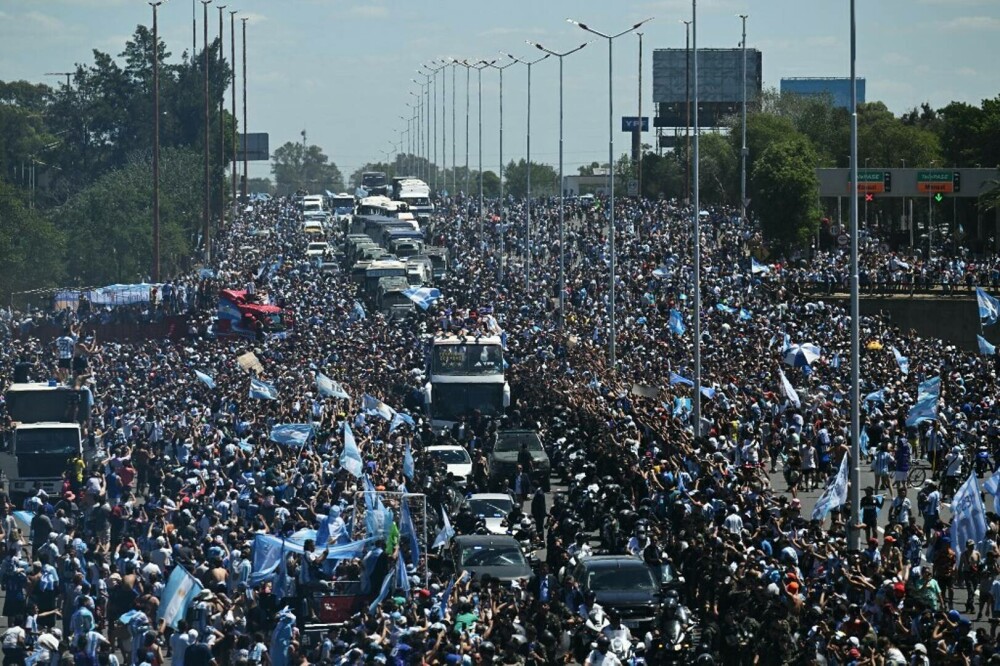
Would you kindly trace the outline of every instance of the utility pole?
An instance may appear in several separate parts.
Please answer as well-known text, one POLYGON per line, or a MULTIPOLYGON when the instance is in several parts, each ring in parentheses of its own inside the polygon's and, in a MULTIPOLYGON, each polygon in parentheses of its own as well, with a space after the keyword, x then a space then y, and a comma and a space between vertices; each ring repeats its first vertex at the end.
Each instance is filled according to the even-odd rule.
POLYGON ((690 81, 690 30, 692 21, 680 21, 685 24, 686 62, 685 70, 686 80, 686 112, 685 135, 686 139, 685 160, 685 183, 684 202, 689 203, 691 194, 690 183, 691 149, 690 129, 691 124, 690 81))
POLYGON ((847 531, 847 545, 850 550, 860 550, 860 531, 856 526, 861 523, 860 506, 860 359, 859 252, 858 189, 858 170, 856 60, 856 26, 855 1, 850 0, 850 69, 851 91, 850 144, 851 157, 850 170, 851 195, 850 216, 850 308, 851 312, 850 327, 851 351, 850 422, 850 451, 849 490, 850 518, 847 531))
POLYGON ((248 197, 248 158, 246 148, 247 122, 247 66, 246 61, 247 57, 246 40, 246 26, 248 19, 247 17, 242 17, 242 92, 243 102, 242 106, 243 124, 243 133, 244 137, 243 146, 243 171, 242 196, 245 202, 248 197))
MULTIPOLYGON (((638 188, 638 194, 641 198, 642 192, 642 161, 643 157, 642 144, 642 130, 643 126, 642 117, 642 67, 643 47, 642 43, 643 33, 638 31, 639 48, 638 61, 638 133, 639 137, 638 144, 637 174, 638 188)), ((637 225, 637 234, 640 227, 641 226, 637 225)))
POLYGON ((747 216, 746 211, 747 202, 746 189, 746 163, 748 151, 746 140, 747 140, 747 71, 746 46, 746 24, 747 14, 738 15, 742 22, 742 136, 741 159, 741 217, 745 220, 747 216))
MULTIPOLYGON (((219 227, 224 226, 225 214, 225 165, 226 160, 225 151, 224 97, 224 87, 220 91, 218 112, 220 152, 219 152, 220 186, 219 227)), ((224 70, 224 53, 223 46, 224 38, 223 11, 227 5, 222 5, 217 7, 219 11, 219 55, 218 62, 220 75, 224 70)))
POLYGON ((232 138, 232 163, 231 167, 233 219, 235 219, 237 199, 237 145, 238 137, 236 115, 236 77, 235 54, 235 15, 239 11, 230 11, 231 43, 231 65, 232 69, 231 86, 231 114, 233 127, 232 138))
POLYGON ((48 76, 66 76, 66 86, 68 92, 71 87, 71 80, 72 72, 46 72, 45 75, 48 76))
POLYGON ((158 283, 160 278, 160 251, 159 178, 159 117, 158 100, 159 92, 158 85, 159 81, 158 52, 158 8, 164 0, 157 0, 149 3, 153 10, 153 48, 151 53, 153 74, 153 159, 152 163, 153 185, 153 195, 152 246, 153 252, 151 274, 152 283, 158 283))
POLYGON ((201 0, 203 7, 203 49, 204 107, 204 192, 203 215, 203 237, 205 262, 209 263, 211 259, 210 224, 211 185, 210 180, 210 123, 209 88, 209 65, 208 32, 208 6, 214 0, 201 0))
POLYGON ((700 318, 701 310, 700 268, 701 260, 700 231, 699 127, 698 98, 697 17, 696 0, 692 0, 692 14, 691 29, 694 54, 693 72, 694 94, 694 110, 693 203, 692 209, 693 219, 693 276, 694 288, 693 311, 694 375, 693 398, 693 432, 695 437, 701 436, 701 322, 700 318))
POLYGON ((493 64, 489 65, 499 71, 499 151, 500 155, 499 168, 499 185, 500 189, 498 237, 499 256, 498 269, 498 281, 502 284, 504 276, 505 230, 504 181, 503 142, 503 71, 517 63, 512 62, 506 65, 500 66, 493 64))

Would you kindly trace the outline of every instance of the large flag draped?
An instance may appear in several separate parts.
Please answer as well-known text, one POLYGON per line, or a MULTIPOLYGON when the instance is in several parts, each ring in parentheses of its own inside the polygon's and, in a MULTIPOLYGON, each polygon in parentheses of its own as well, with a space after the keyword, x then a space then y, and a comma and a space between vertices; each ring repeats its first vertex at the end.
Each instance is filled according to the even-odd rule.
POLYGON ((908 412, 905 422, 906 426, 914 426, 924 421, 937 419, 937 404, 940 397, 940 377, 934 377, 921 383, 918 388, 917 402, 908 412))
POLYGON ((981 335, 977 335, 977 338, 979 349, 980 354, 989 356, 996 355, 996 347, 990 343, 981 335))
POLYGON ((285 424, 273 426, 270 433, 269 438, 273 442, 287 446, 293 446, 302 447, 311 439, 314 433, 314 426, 311 424, 299 423, 301 424, 285 424))
POLYGON ((683 335, 686 331, 686 326, 684 323, 682 314, 677 309, 671 309, 669 317, 669 330, 678 335, 683 335))
POLYGON ((904 375, 908 374, 909 370, 909 359, 901 354, 894 345, 891 349, 898 366, 900 370, 904 375))
POLYGON ((173 570, 168 580, 162 596, 165 602, 158 607, 157 619, 165 621, 168 626, 176 628, 180 620, 184 619, 189 606, 196 595, 203 589, 199 581, 182 567, 178 565, 173 570))
POLYGON ((438 533, 432 546, 434 548, 447 544, 455 534, 455 531, 451 525, 446 512, 442 510, 443 525, 441 529, 438 533))
POLYGON ((977 287, 976 292, 980 320, 982 325, 991 325, 997 322, 1000 317, 1000 301, 987 293, 981 288, 977 287))
POLYGON ((812 520, 823 520, 830 511, 846 502, 847 498, 848 485, 849 455, 844 455, 838 472, 834 479, 816 502, 811 516, 812 520))
POLYGON ((403 291, 403 294, 407 297, 423 310, 427 310, 431 304, 441 298, 441 292, 437 288, 427 287, 412 287, 403 291))
POLYGON ((951 528, 952 540, 956 547, 964 549, 965 542, 970 539, 978 545, 985 538, 987 526, 985 512, 976 475, 974 470, 954 495, 951 508, 952 516, 951 528))
POLYGON ((363 461, 360 451, 357 446, 353 433, 349 425, 345 421, 344 426, 344 448, 339 458, 339 464, 351 474, 357 478, 361 478, 363 467, 363 461))
POLYGON ((798 408, 802 405, 800 399, 797 393, 783 371, 779 369, 782 389, 785 395, 794 407, 798 408))
POLYGON ((378 399, 366 393, 363 397, 363 408, 367 413, 376 414, 387 421, 391 421, 395 415, 396 411, 378 399))

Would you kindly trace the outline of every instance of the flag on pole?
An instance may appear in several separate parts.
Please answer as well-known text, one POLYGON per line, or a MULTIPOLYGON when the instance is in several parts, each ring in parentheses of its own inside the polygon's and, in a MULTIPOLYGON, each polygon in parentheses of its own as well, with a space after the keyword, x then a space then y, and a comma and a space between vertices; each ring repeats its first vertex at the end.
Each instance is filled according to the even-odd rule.
POLYGON ((396 569, 396 582, 395 587, 405 593, 410 592, 410 584, 405 562, 402 552, 399 552, 396 569))
POLYGON ((940 377, 934 377, 921 383, 918 388, 917 402, 909 411, 905 423, 906 426, 914 426, 924 421, 937 419, 937 406, 940 396, 940 377))
POLYGON ((213 378, 209 375, 205 373, 198 370, 194 370, 194 373, 198 379, 206 385, 210 389, 215 389, 216 384, 213 378))
POLYGON ((908 374, 909 370, 909 359, 901 354, 894 345, 891 349, 898 366, 900 370, 904 375, 908 374))
POLYGON ((183 566, 178 565, 173 570, 164 589, 162 598, 166 601, 158 607, 157 619, 165 621, 168 626, 176 628, 180 620, 184 618, 193 599, 202 589, 201 583, 193 576, 186 571, 183 566))
POLYGON ((768 273, 770 269, 765 265, 758 262, 756 258, 751 257, 751 270, 752 274, 768 273))
POLYGON ((361 478, 363 467, 363 461, 352 431, 349 425, 345 421, 344 426, 344 448, 339 458, 339 463, 341 467, 345 469, 356 478, 361 478))
POLYGON ((287 446, 295 446, 302 447, 311 439, 314 433, 314 426, 311 424, 285 424, 273 426, 270 433, 269 438, 273 442, 287 446))
POLYGON ((333 380, 320 372, 316 373, 316 387, 320 395, 327 397, 331 397, 350 400, 350 396, 345 391, 340 383, 333 380))
POLYGON ((432 548, 437 548, 448 543, 455 534, 455 530, 452 528, 446 512, 442 509, 443 526, 436 536, 432 548))
POLYGON ((978 545, 985 538, 987 526, 985 512, 975 471, 973 471, 954 495, 951 508, 952 516, 951 528, 952 536, 952 542, 962 549, 969 538, 978 545))
POLYGON ((396 576, 396 572, 394 568, 388 572, 385 577, 381 586, 379 593, 370 605, 368 610, 370 615, 374 615, 376 612, 378 607, 387 597, 392 586, 393 581, 396 576))
POLYGON ((976 292, 980 320, 982 325, 991 325, 997 322, 1000 317, 1000 301, 987 293, 981 288, 977 287, 976 292))
POLYGON ((278 393, 275 386, 256 378, 251 378, 249 397, 254 399, 273 400, 278 400, 278 393))
POLYGON ((694 386, 694 382, 692 380, 688 379, 677 373, 671 371, 669 375, 669 383, 672 385, 678 384, 682 384, 688 386, 694 386))
POLYGON ((390 435, 394 430, 403 425, 407 425, 411 428, 415 428, 415 422, 413 418, 407 414, 404 414, 400 412, 394 412, 389 429, 390 435))
POLYGON ((412 287, 403 291, 403 294, 423 310, 427 310, 431 304, 441 298, 441 293, 439 289, 430 287, 412 287))
POLYGON ((387 421, 391 421, 396 413, 392 408, 376 398, 366 393, 363 397, 363 408, 367 413, 376 414, 387 421))
POLYGON ((880 402, 885 403, 885 388, 873 392, 866 395, 864 399, 865 401, 880 402))
POLYGON ((996 355, 996 347, 990 343, 981 335, 977 335, 977 338, 979 349, 980 354, 989 356, 996 355))
POLYGON ((838 473, 817 501, 815 505, 811 516, 812 520, 823 520, 830 511, 846 502, 848 487, 849 455, 844 455, 838 473))
POLYGON ((793 406, 797 408, 801 407, 801 402, 799 396, 790 382, 787 378, 783 371, 779 369, 779 373, 783 392, 793 406))
POLYGON ((410 550, 410 557, 413 562, 419 562, 421 551, 415 528, 411 516, 408 504, 404 496, 400 502, 401 507, 400 512, 400 537, 408 542, 410 550))

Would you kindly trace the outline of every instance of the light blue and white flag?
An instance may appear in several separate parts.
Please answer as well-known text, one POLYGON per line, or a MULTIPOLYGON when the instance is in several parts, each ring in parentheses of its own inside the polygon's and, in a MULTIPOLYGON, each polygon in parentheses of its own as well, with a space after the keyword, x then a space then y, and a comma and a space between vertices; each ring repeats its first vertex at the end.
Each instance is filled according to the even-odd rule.
POLYGON ((370 605, 368 609, 370 615, 374 615, 377 611, 378 606, 387 598, 396 576, 396 570, 394 569, 388 572, 385 577, 381 586, 379 593, 370 605))
POLYGON ((815 505, 811 516, 812 520, 823 520, 830 511, 844 504, 847 499, 849 463, 849 456, 844 454, 838 473, 817 501, 815 505))
POLYGON ((195 376, 210 389, 216 389, 216 384, 213 378, 209 375, 205 373, 198 370, 194 370, 195 376))
POLYGON ((386 420, 391 422, 396 413, 396 411, 378 399, 366 393, 363 397, 363 402, 362 406, 365 411, 370 414, 376 414, 386 420))
POLYGON ((692 410, 692 402, 691 398, 683 397, 675 397, 673 410, 672 412, 674 416, 681 416, 686 412, 690 413, 692 410))
POLYGON ((998 500, 998 494, 1000 494, 1000 469, 991 475, 983 484, 983 490, 993 497, 994 512, 997 512, 998 500))
POLYGON ((201 583, 193 576, 186 571, 183 566, 178 565, 173 570, 164 589, 162 597, 165 602, 158 607, 157 618, 164 621, 171 627, 176 628, 180 620, 184 618, 193 599, 202 589, 201 583))
POLYGON ((660 279, 667 279, 670 275, 670 268, 663 266, 665 267, 659 267, 653 270, 652 273, 653 276, 660 279))
POLYGON ((860 429, 859 442, 859 448, 861 455, 867 457, 868 455, 868 451, 869 437, 866 429, 863 425, 860 429))
POLYGON ((712 387, 701 387, 701 394, 705 397, 710 400, 714 399, 716 394, 716 389, 712 387))
POLYGON ((900 370, 904 375, 908 374, 909 370, 909 359, 901 354, 894 345, 891 349, 898 366, 900 370))
POLYGON ((996 355, 996 347, 988 342, 983 336, 977 334, 977 338, 979 349, 980 354, 989 356, 996 355))
POLYGON ((768 266, 760 263, 753 257, 751 257, 751 270, 752 274, 768 273, 770 269, 768 266))
POLYGON ((677 309, 671 309, 670 313, 668 326, 670 331, 678 335, 683 335, 686 331, 686 326, 683 320, 683 316, 677 309))
POLYGON ((951 508, 952 517, 951 526, 952 543, 963 549, 966 541, 970 539, 978 545, 985 538, 987 527, 985 512, 975 471, 973 471, 954 495, 951 508))
POLYGON ((924 421, 937 419, 937 404, 940 397, 940 377, 934 377, 921 383, 918 388, 917 402, 909 411, 905 421, 906 426, 914 426, 924 421))
POLYGON ((412 480, 414 476, 414 460, 412 454, 410 443, 408 441, 404 447, 402 470, 405 477, 412 480))
POLYGON ((409 593, 410 589, 409 577, 406 568, 406 564, 402 552, 400 551, 397 558, 396 575, 396 580, 395 587, 405 593, 409 593))
POLYGON ((715 308, 720 311, 728 314, 732 314, 738 311, 734 308, 729 306, 723 303, 718 303, 715 308))
POLYGON ((400 538, 408 543, 410 551, 409 555, 412 562, 419 562, 421 551, 416 531, 412 519, 408 504, 404 495, 400 502, 400 538))
POLYGON ((740 307, 739 312, 739 320, 743 321, 752 320, 752 314, 750 311, 740 307))
POLYGON ((366 313, 364 307, 360 301, 355 301, 352 309, 352 313, 350 319, 354 321, 366 320, 366 313))
POLYGON ((830 367, 834 369, 838 369, 841 364, 841 360, 839 352, 835 352, 833 356, 830 361, 830 367))
POLYGON ((790 382, 787 378, 783 371, 779 369, 779 373, 780 377, 782 390, 786 397, 793 406, 797 408, 801 407, 801 402, 799 396, 790 382))
POLYGON ((976 292, 980 320, 982 325, 991 325, 997 322, 1000 317, 1000 301, 987 293, 981 288, 977 287, 976 292))
POLYGON ((350 396, 345 391, 340 383, 333 380, 321 372, 317 372, 316 377, 316 385, 318 393, 323 396, 350 400, 350 396))
POLYGON ((298 424, 285 424, 273 426, 270 433, 269 438, 273 442, 287 446, 303 447, 311 439, 314 434, 314 426, 311 424, 300 423, 298 424))
POLYGON ((344 426, 344 448, 339 458, 339 463, 341 467, 345 469, 356 478, 361 478, 363 467, 363 461, 360 451, 357 446, 353 433, 349 425, 345 421, 344 426))
POLYGON ((671 371, 669 375, 669 383, 672 385, 680 384, 688 386, 694 386, 694 382, 690 379, 686 378, 679 374, 671 371))
POLYGON ((411 428, 415 428, 415 421, 410 415, 399 412, 394 412, 389 428, 389 432, 390 434, 399 427, 406 425, 411 428))
POLYGON ((275 386, 256 378, 251 378, 249 397, 253 399, 274 400, 278 400, 278 393, 275 386))
POLYGON ((865 396, 864 400, 874 402, 885 402, 885 387, 876 391, 872 392, 865 396))
POLYGON ((441 298, 441 293, 439 289, 430 287, 412 287, 403 291, 403 294, 407 297, 423 310, 427 310, 434 302, 441 298))
POLYGON ((447 544, 455 534, 455 531, 451 525, 448 516, 446 512, 442 510, 442 518, 443 522, 441 530, 437 534, 432 546, 433 549, 447 544))

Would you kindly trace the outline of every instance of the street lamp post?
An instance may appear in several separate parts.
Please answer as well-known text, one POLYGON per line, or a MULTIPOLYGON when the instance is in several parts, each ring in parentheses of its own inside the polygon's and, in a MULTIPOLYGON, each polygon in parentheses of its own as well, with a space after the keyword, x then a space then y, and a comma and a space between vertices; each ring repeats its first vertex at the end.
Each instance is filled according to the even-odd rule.
POLYGON ((489 61, 482 60, 473 65, 477 70, 478 80, 478 160, 479 182, 479 229, 480 243, 483 242, 484 223, 483 225, 484 211, 483 176, 482 151, 482 70, 496 62, 496 59, 489 61))
POLYGON ((498 281, 502 283, 504 276, 504 252, 505 229, 504 180, 503 145, 503 71, 517 63, 513 62, 503 65, 496 65, 494 60, 489 66, 499 71, 499 184, 500 190, 499 205, 498 250, 499 257, 498 266, 498 281))
POLYGON ((627 29, 615 34, 608 34, 595 30, 587 25, 571 19, 566 20, 588 32, 608 40, 608 65, 609 115, 608 119, 609 127, 609 223, 610 266, 609 284, 610 288, 609 309, 610 336, 609 341, 609 355, 610 367, 614 369, 616 362, 616 332, 615 315, 616 301, 615 296, 616 274, 615 219, 614 177, 615 175, 614 160, 613 93, 613 40, 636 30, 644 24, 653 19, 650 17, 635 24, 627 29))
POLYGON ((465 188, 464 186, 465 197, 469 197, 469 181, 470 177, 469 168, 469 131, 470 87, 471 69, 474 67, 464 60, 461 61, 452 59, 455 64, 463 66, 466 70, 466 97, 465 126, 465 188))
POLYGON ((690 185, 691 145, 690 130, 691 126, 690 81, 690 31, 692 20, 685 21, 681 21, 685 26, 685 40, 686 64, 685 69, 686 91, 686 115, 685 136, 686 140, 685 157, 685 179, 684 202, 686 204, 690 201, 691 191, 690 185))
POLYGON ((159 199, 159 107, 158 22, 158 8, 165 0, 159 0, 147 3, 153 8, 153 47, 151 56, 153 72, 153 154, 152 158, 153 198, 152 242, 153 250, 151 277, 152 283, 158 283, 160 278, 160 222, 159 199))
POLYGON ((583 49, 589 42, 585 42, 574 48, 564 52, 555 52, 539 44, 528 41, 527 43, 534 46, 538 49, 559 59, 559 182, 560 196, 559 219, 559 290, 558 303, 559 313, 558 322, 561 331, 564 325, 565 275, 564 209, 565 189, 563 179, 563 58, 583 49))
POLYGON ((700 235, 700 184, 699 173, 700 151, 699 141, 698 86, 697 16, 697 0, 692 0, 691 39, 693 54, 693 146, 694 150, 692 166, 693 176, 693 219, 692 223, 693 241, 693 332, 694 354, 693 419, 693 432, 696 438, 701 435, 701 389, 702 385, 701 348, 701 323, 700 318, 701 302, 700 279, 701 258, 700 235))
MULTIPOLYGON (((247 55, 246 44, 246 24, 250 17, 241 17, 242 28, 242 101, 243 129, 244 137, 246 137, 248 128, 247 119, 247 68, 246 59, 247 55)), ((243 170, 242 196, 245 202, 248 195, 248 155, 246 149, 246 140, 244 140, 243 159, 243 170)))
POLYGON ((859 297, 859 266, 858 247, 859 243, 857 190, 858 184, 857 102, 856 63, 856 26, 855 1, 850 1, 850 59, 851 105, 850 148, 851 153, 850 182, 855 190, 852 194, 850 208, 850 295, 851 317, 850 321, 851 357, 850 420, 851 437, 850 448, 850 523, 848 527, 848 548, 854 550, 859 550, 860 532, 857 526, 861 522, 860 509, 860 358, 859 297))
POLYGON ((211 191, 210 176, 210 117, 209 94, 209 67, 208 32, 208 6, 214 0, 201 0, 203 7, 203 43, 204 113, 204 191, 203 214, 203 232, 204 256, 207 264, 211 259, 210 226, 210 196, 211 191))
MULTIPOLYGON (((409 90, 409 94, 416 98, 416 110, 417 114, 416 131, 416 151, 419 157, 423 157, 424 142, 423 115, 424 106, 423 105, 423 91, 421 90, 420 94, 409 90)), ((429 176, 427 172, 427 165, 425 161, 418 170, 419 176, 425 181, 429 180, 429 176)), ((423 86, 414 79, 410 80, 419 86, 423 86)))
MULTIPOLYGON (((220 92, 218 112, 219 116, 219 133, 220 151, 219 155, 220 175, 220 204, 219 208, 220 218, 220 227, 224 225, 225 211, 224 201, 226 189, 224 180, 226 159, 225 154, 224 98, 224 87, 220 92)), ((222 71, 224 60, 224 52, 223 48, 224 38, 224 18, 223 11, 226 7, 226 5, 217 6, 219 13, 219 56, 218 60, 220 73, 222 71)))
POLYGON ((747 196, 746 198, 746 164, 748 151, 747 144, 747 70, 746 47, 746 24, 747 14, 740 14, 739 17, 742 21, 742 39, 741 43, 742 51, 742 124, 741 171, 741 216, 745 221, 746 217, 747 196))
POLYGON ((418 70, 417 74, 425 77, 425 81, 423 84, 417 83, 426 89, 424 111, 425 133, 424 137, 425 151, 425 155, 427 163, 426 179, 430 185, 435 175, 435 171, 431 161, 431 113, 430 88, 431 76, 418 70))
POLYGON ((231 113, 233 128, 232 137, 232 163, 231 168, 233 217, 235 220, 237 196, 237 150, 236 105, 236 76, 235 53, 235 15, 238 11, 230 10, 231 46, 231 65, 232 69, 231 86, 231 113))
POLYGON ((526 209, 526 220, 524 244, 525 260, 525 285, 527 290, 530 284, 531 254, 531 209, 532 205, 531 194, 531 171, 532 167, 531 160, 531 70, 533 65, 550 57, 548 53, 533 61, 522 60, 507 52, 507 56, 516 62, 527 65, 527 130, 526 153, 527 168, 526 209))
POLYGON ((457 189, 456 134, 456 68, 457 62, 452 59, 451 63, 452 69, 452 195, 454 195, 457 189))

